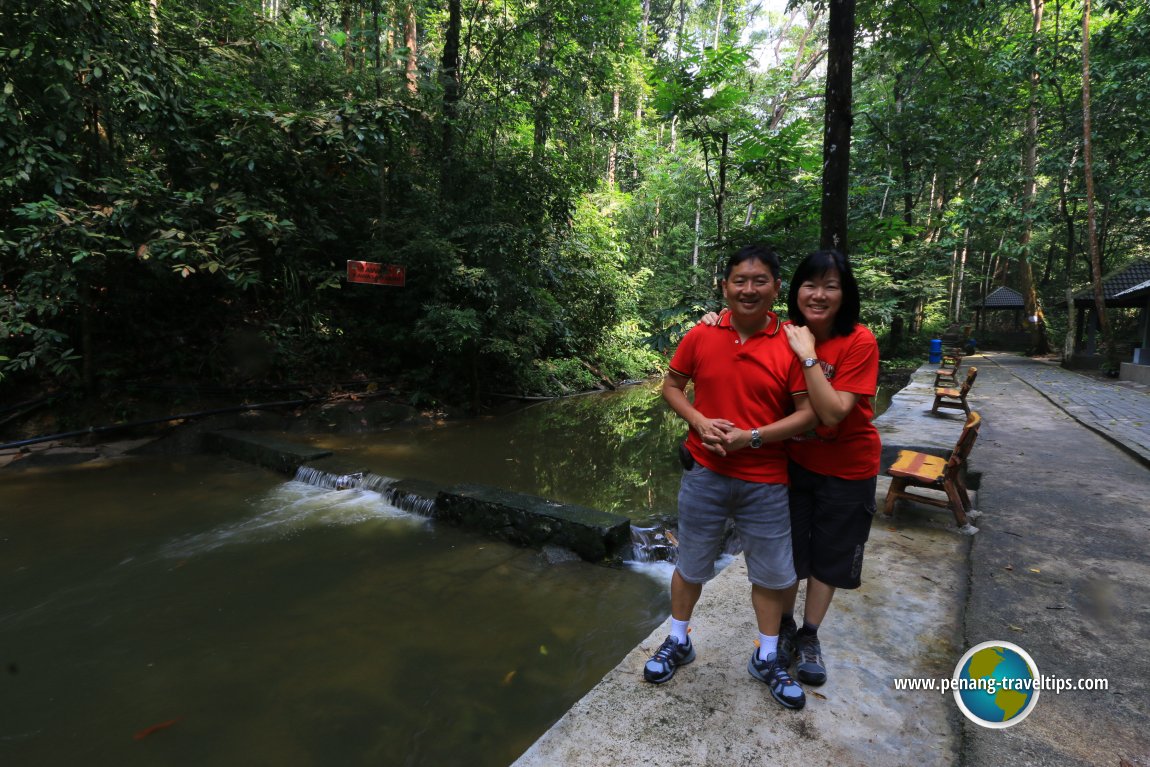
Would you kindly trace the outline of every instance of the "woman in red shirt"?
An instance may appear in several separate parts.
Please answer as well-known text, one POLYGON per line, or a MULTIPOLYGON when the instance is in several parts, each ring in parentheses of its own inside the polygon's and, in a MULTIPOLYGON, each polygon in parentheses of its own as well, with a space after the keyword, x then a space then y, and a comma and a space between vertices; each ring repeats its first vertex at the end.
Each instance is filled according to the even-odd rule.
POLYGON ((808 579, 801 627, 796 626, 792 611, 798 587, 791 594, 792 610, 785 612, 779 635, 780 656, 785 649, 797 657, 797 678, 815 686, 825 682, 827 675, 817 631, 837 589, 859 588, 864 550, 876 506, 876 486, 881 447, 878 431, 871 422, 879 368, 879 351, 874 335, 858 322, 860 307, 859 290, 846 257, 834 249, 811 252, 796 268, 787 294, 790 323, 784 326, 790 346, 802 364, 810 401, 821 421, 815 431, 792 438, 787 445, 789 459, 789 497, 795 569, 799 580, 808 579))

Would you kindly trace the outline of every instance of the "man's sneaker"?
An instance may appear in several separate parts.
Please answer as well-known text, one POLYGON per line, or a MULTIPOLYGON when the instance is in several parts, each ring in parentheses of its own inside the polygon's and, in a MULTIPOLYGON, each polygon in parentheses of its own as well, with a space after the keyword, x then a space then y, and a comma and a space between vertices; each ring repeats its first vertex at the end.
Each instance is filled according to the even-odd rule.
POLYGON ((821 685, 826 682, 827 674, 821 650, 821 646, 817 636, 813 636, 798 634, 796 640, 798 655, 797 676, 801 681, 811 685, 821 685))
POLYGON ((806 701, 805 694, 802 689, 790 676, 786 669, 781 667, 777 661, 777 653, 770 654, 766 660, 760 660, 757 647, 752 653, 748 666, 749 673, 754 677, 767 684, 772 697, 786 708, 797 709, 802 709, 806 701))
POLYGON ((686 644, 680 644, 673 637, 668 636, 661 646, 647 662, 644 668, 644 679, 649 682, 659 684, 669 681, 674 675, 678 667, 692 662, 696 656, 694 648, 688 636, 686 644))
POLYGON ((778 637, 778 660, 781 667, 788 670, 796 657, 796 637, 797 627, 793 616, 782 616, 778 637))

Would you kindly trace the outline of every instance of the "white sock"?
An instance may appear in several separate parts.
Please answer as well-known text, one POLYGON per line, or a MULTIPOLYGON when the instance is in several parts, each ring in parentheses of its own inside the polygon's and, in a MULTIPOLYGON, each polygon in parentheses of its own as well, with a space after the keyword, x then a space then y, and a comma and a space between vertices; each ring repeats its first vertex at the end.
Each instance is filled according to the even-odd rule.
POLYGON ((778 646, 778 635, 770 636, 759 633, 759 643, 758 656, 760 660, 767 660, 768 656, 777 652, 778 646))
POLYGON ((688 641, 688 631, 689 621, 682 621, 672 618, 670 635, 680 644, 686 645, 688 641))

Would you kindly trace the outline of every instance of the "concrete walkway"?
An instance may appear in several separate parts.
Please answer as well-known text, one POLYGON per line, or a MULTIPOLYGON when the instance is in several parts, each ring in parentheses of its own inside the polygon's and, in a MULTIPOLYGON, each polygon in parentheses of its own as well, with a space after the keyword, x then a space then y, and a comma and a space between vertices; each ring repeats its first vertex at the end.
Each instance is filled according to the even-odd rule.
POLYGON ((1097 378, 1064 369, 1055 360, 1039 360, 1005 353, 986 353, 985 357, 1026 383, 1081 424, 1102 436, 1146 465, 1150 467, 1150 386, 1097 378))
POLYGON ((965 646, 989 640, 1008 640, 1028 650, 1042 675, 1067 680, 1102 678, 1109 684, 1106 691, 1045 692, 1026 721, 1005 730, 987 730, 968 723, 964 728, 963 765, 1150 766, 1150 734, 1145 723, 1150 704, 1150 482, 1146 459, 1150 396, 1117 383, 1096 379, 1014 355, 990 354, 979 365, 978 404, 986 423, 972 457, 983 474, 979 495, 981 533, 974 537, 969 565, 971 588, 964 614, 965 646))
MULTIPOLYGON (((1143 721, 1150 696, 1150 472, 1130 454, 1145 448, 1145 423, 1150 422, 1150 396, 1011 355, 987 354, 967 359, 981 371, 969 401, 985 418, 970 464, 983 480, 974 505, 984 513, 975 536, 960 535, 948 511, 903 502, 892 519, 877 515, 864 565, 863 588, 838 594, 820 633, 829 668, 828 684, 808 690, 808 706, 800 713, 781 709, 745 670, 755 632, 745 571, 740 557, 705 587, 692 624, 698 659, 661 687, 641 682, 642 665, 668 632, 667 624, 654 631, 519 759, 514 767, 659 765, 760 765, 769 761, 815 767, 819 765, 1121 765, 1150 767, 1150 736, 1143 721), (896 678, 948 678, 965 649, 988 640, 1012 641, 1029 651, 1043 675, 1108 678, 1108 691, 1045 693, 1028 719, 1006 730, 987 730, 967 722, 949 694, 894 690, 896 678), (1089 422, 1085 425, 1054 405, 1063 403, 1089 422)), ((923 366, 877 422, 883 435, 886 461, 899 446, 943 450, 952 447, 962 426, 963 414, 932 416, 931 366, 923 366)), ((880 477, 878 500, 885 498, 886 477, 880 477)))

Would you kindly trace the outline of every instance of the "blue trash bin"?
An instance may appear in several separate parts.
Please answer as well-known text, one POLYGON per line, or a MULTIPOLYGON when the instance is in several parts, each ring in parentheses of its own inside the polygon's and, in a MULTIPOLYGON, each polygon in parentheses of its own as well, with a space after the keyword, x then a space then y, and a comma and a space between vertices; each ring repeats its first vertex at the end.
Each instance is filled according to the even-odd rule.
POLYGON ((929 362, 932 364, 936 364, 941 363, 942 353, 942 339, 933 339, 930 341, 929 362))

